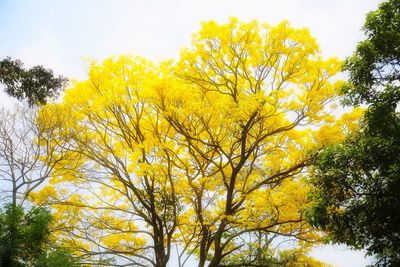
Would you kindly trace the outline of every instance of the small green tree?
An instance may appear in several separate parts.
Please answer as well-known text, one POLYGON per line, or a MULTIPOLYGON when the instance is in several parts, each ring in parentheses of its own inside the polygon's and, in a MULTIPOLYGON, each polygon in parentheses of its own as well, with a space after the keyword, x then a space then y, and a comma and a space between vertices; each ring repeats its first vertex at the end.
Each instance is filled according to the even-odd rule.
POLYGON ((379 258, 377 265, 388 266, 400 266, 400 183, 400 116, 396 110, 400 100, 400 89, 399 85, 400 71, 400 0, 390 0, 379 5, 379 9, 368 14, 364 28, 367 38, 359 44, 353 56, 347 59, 345 69, 349 71, 350 76, 348 85, 343 89, 347 95, 347 103, 352 105, 367 104, 368 108, 365 114, 362 131, 352 136, 343 144, 329 148, 322 152, 315 164, 315 174, 312 181, 315 189, 312 195, 315 204, 310 211, 309 218, 312 224, 321 228, 329 233, 333 241, 346 244, 358 248, 365 248, 369 254, 374 254, 379 258))
POLYGON ((48 99, 57 96, 65 87, 67 80, 65 77, 59 76, 58 77, 54 76, 53 71, 42 66, 35 66, 29 69, 25 69, 22 62, 19 60, 13 60, 8 57, 0 61, 0 84, 5 85, 5 91, 7 94, 20 100, 26 99, 30 106, 45 104, 48 99))
POLYGON ((6 205, 0 215, 0 240, 1 248, 0 253, 2 266, 19 266, 32 265, 36 258, 45 251, 45 244, 49 235, 48 226, 51 221, 51 213, 46 209, 38 207, 34 207, 24 213, 24 209, 20 206, 6 205))
POLYGON ((5 267, 31 266, 52 267, 66 267, 77 266, 70 254, 64 250, 53 246, 49 241, 49 226, 52 220, 51 212, 47 209, 42 207, 32 207, 27 210, 18 205, 16 206, 9 204, 0 210, 0 266, 5 267))
POLYGON ((68 250, 61 248, 55 247, 42 254, 41 255, 35 262, 34 267, 76 267, 80 266, 68 250))

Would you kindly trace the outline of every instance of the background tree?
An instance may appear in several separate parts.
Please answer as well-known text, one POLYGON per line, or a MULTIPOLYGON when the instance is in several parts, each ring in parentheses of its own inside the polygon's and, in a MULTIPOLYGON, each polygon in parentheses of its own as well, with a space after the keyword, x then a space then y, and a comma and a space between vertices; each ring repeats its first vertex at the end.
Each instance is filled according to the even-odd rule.
POLYGON ((62 140, 45 140, 42 135, 53 131, 57 131, 57 127, 50 128, 45 125, 38 126, 36 119, 36 110, 33 108, 27 108, 20 105, 15 107, 14 111, 0 110, 0 179, 2 186, 0 193, 3 201, 10 202, 12 206, 23 205, 27 199, 30 192, 37 188, 50 177, 51 173, 55 174, 58 170, 54 170, 55 163, 66 155, 59 151, 57 160, 51 157, 51 142, 57 142, 62 147, 62 140))
MULTIPOLYGON (((20 103, 10 110, 0 109, 0 198, 3 209, 0 215, 0 266, 68 266, 68 262, 73 263, 70 253, 65 252, 61 258, 61 250, 55 247, 55 243, 49 241, 49 226, 52 219, 50 211, 42 207, 31 207, 27 212, 23 207, 31 205, 27 202, 29 193, 42 185, 53 171, 54 165, 50 163, 49 150, 49 140, 40 139, 45 129, 47 133, 56 130, 56 128, 50 129, 43 124, 40 129, 36 121, 37 105, 43 104, 50 98, 55 97, 65 84, 65 77, 54 78, 51 70, 47 70, 40 66, 36 66, 29 70, 23 69, 20 61, 13 61, 9 58, 0 61, 0 83, 5 85, 6 93, 20 100, 27 100, 29 107, 20 103), (53 259, 58 261, 60 265, 55 265, 51 263, 53 259)), ((63 154, 59 152, 60 160, 63 154)), ((52 162, 57 160, 51 158, 52 162)))
POLYGON ((49 248, 46 252, 41 254, 39 258, 37 258, 34 264, 34 267, 77 267, 81 266, 81 265, 76 258, 67 249, 58 247, 53 245, 53 246, 49 248))
POLYGON ((364 29, 367 39, 359 43, 353 56, 347 59, 345 69, 349 71, 349 84, 344 88, 347 95, 347 103, 355 105, 364 104, 369 105, 365 115, 361 133, 351 135, 345 143, 326 149, 320 156, 315 165, 316 169, 312 184, 316 187, 312 195, 315 202, 310 214, 311 222, 329 233, 333 241, 347 244, 356 248, 365 248, 369 254, 374 254, 381 260, 376 264, 386 266, 398 266, 400 262, 400 250, 398 245, 400 241, 400 162, 399 158, 400 148, 400 119, 397 111, 400 98, 399 80, 400 76, 400 2, 391 0, 382 3, 376 11, 371 12, 367 15, 364 29))
POLYGON ((22 105, 16 105, 13 111, 0 110, 0 187, 1 206, 4 206, 3 217, 0 228, 2 261, 2 266, 33 266, 38 257, 46 261, 45 253, 50 252, 48 245, 48 237, 51 218, 50 212, 43 208, 33 207, 25 213, 23 207, 31 206, 29 199, 29 193, 42 186, 50 176, 50 173, 55 174, 60 170, 54 170, 55 162, 63 157, 63 153, 58 153, 59 159, 51 158, 50 147, 50 141, 42 138, 44 131, 48 132, 55 131, 56 127, 51 129, 47 125, 40 129, 36 121, 36 109, 23 107, 22 105))
POLYGON ((45 104, 48 99, 56 97, 65 87, 67 80, 66 78, 61 76, 55 77, 52 70, 46 69, 42 66, 35 66, 29 69, 25 69, 22 62, 19 60, 13 60, 8 57, 0 61, 0 84, 5 85, 5 91, 7 94, 20 100, 25 99, 30 106, 45 104))
POLYGON ((44 245, 49 235, 48 226, 51 220, 51 216, 48 210, 40 208, 34 208, 26 213, 26 214, 21 206, 15 207, 7 205, 0 215, 0 236, 1 250, 0 248, 1 257, 0 262, 2 266, 32 266, 34 262, 45 250, 44 245))
POLYGON ((0 210, 0 266, 6 267, 29 266, 54 266, 71 267, 78 266, 68 252, 57 248, 51 247, 49 239, 50 231, 49 227, 52 219, 51 213, 48 209, 41 207, 33 207, 28 210, 26 210, 20 206, 14 207, 10 203, 0 210))
POLYGON ((14 111, 1 110, 0 129, 0 178, 4 184, 1 192, 3 200, 11 195, 11 202, 13 206, 17 206, 17 197, 21 198, 19 204, 23 203, 30 191, 36 188, 47 178, 53 166, 46 161, 47 154, 44 150, 49 148, 48 145, 41 146, 36 143, 44 130, 39 128, 35 119, 37 110, 35 106, 45 104, 47 100, 56 97, 66 85, 67 79, 61 76, 55 78, 52 70, 46 69, 42 66, 35 66, 30 69, 24 69, 21 61, 12 59, 8 57, 0 62, 0 84, 5 85, 5 92, 9 95, 19 100, 26 100, 29 106, 28 108, 21 105, 16 106, 14 111))

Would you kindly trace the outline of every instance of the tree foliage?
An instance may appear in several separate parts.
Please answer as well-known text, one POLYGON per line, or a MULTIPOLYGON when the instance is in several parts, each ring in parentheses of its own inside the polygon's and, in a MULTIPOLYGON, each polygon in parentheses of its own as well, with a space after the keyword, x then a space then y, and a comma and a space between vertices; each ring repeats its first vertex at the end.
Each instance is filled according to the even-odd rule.
POLYGON ((94 62, 90 67, 88 80, 80 82, 67 90, 61 103, 47 105, 40 111, 38 122, 51 128, 56 124, 60 130, 41 135, 50 145, 56 169, 64 170, 53 175, 48 186, 30 196, 36 201, 49 204, 56 210, 58 239, 92 263, 115 258, 114 264, 134 264, 138 266, 166 266, 175 245, 179 256, 179 266, 183 266, 190 255, 198 257, 198 266, 263 266, 261 257, 290 262, 287 266, 298 266, 294 259, 301 259, 311 266, 320 266, 318 262, 305 256, 312 242, 321 238, 304 219, 304 209, 309 203, 307 199, 309 188, 304 182, 313 152, 326 145, 342 141, 345 134, 358 129, 357 119, 362 112, 359 108, 337 120, 330 113, 335 105, 328 105, 337 99, 341 82, 334 82, 332 78, 339 70, 341 63, 334 58, 322 59, 316 42, 306 29, 294 29, 286 21, 275 26, 262 25, 256 21, 244 23, 232 18, 226 25, 211 21, 203 23, 201 30, 193 36, 192 47, 182 50, 180 59, 176 62, 170 61, 155 64, 143 58, 123 56, 109 59, 100 64, 94 62), (263 239, 256 251, 264 249, 264 253, 251 253, 255 249, 245 241, 257 239, 261 232, 263 239), (58 161, 60 153, 68 156, 58 161), (67 145, 60 146, 58 140, 63 140, 67 145), (287 251, 277 245, 284 243, 287 251))
POLYGON ((49 240, 50 231, 49 228, 52 218, 49 210, 42 207, 33 207, 28 210, 26 210, 20 206, 15 206, 9 204, 0 210, 0 266, 6 267, 47 266, 61 266, 68 267, 77 266, 73 260, 70 253, 64 250, 51 248, 49 240))
POLYGON ((61 247, 54 246, 44 253, 41 254, 36 260, 34 264, 34 267, 78 267, 82 265, 78 263, 78 260, 74 258, 70 252, 64 248, 59 248, 61 247))
POLYGON ((326 149, 320 156, 316 163, 316 172, 312 182, 316 188, 312 196, 316 202, 311 212, 311 222, 329 232, 334 241, 348 244, 357 248, 364 248, 371 254, 375 254, 380 260, 377 264, 396 266, 400 263, 400 252, 398 244, 400 243, 400 212, 399 208, 400 200, 400 162, 398 156, 400 152, 400 118, 397 110, 400 97, 399 83, 400 73, 400 37, 399 33, 400 25, 400 1, 388 1, 380 4, 379 9, 368 14, 364 28, 367 38, 358 45, 354 55, 346 61, 345 68, 350 74, 349 85, 345 88, 348 102, 355 105, 363 103, 369 106, 365 114, 362 131, 357 134, 351 135, 345 143, 326 149))
POLYGON ((49 236, 48 226, 51 220, 51 216, 48 210, 40 208, 33 208, 26 213, 24 212, 23 208, 19 206, 7 205, 2 211, 0 217, 0 241, 1 247, 0 251, 1 255, 0 258, 1 266, 19 266, 32 265, 35 260, 40 254, 44 252, 44 247, 43 245, 49 236))
POLYGON ((400 54, 399 50, 400 44, 400 37, 399 33, 400 23, 400 4, 396 0, 391 0, 381 4, 378 9, 367 14, 364 29, 367 39, 359 43, 353 55, 345 61, 345 70, 349 70, 349 83, 345 90, 351 103, 355 104, 380 102, 380 94, 395 89, 391 85, 395 86, 400 77, 400 54))
POLYGON ((8 57, 0 61, 0 83, 5 86, 5 91, 7 94, 20 100, 26 100, 30 106, 45 104, 47 100, 56 97, 65 87, 67 79, 61 76, 55 77, 52 70, 51 70, 39 65, 26 70, 20 60, 13 60, 8 57))

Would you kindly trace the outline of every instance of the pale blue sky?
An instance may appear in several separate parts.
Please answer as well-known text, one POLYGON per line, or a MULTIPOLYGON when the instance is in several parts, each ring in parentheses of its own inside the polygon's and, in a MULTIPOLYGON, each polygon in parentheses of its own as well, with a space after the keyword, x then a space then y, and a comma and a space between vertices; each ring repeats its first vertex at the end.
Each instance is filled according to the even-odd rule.
MULTIPOLYGON (((199 28, 199 21, 213 19, 221 22, 226 21, 229 16, 235 16, 243 20, 257 19, 271 24, 275 24, 285 19, 289 20, 294 27, 308 27, 320 44, 324 56, 336 56, 343 59, 352 53, 357 42, 364 37, 360 30, 367 12, 376 8, 380 0, 202 0, 53 0, 0 0, 0 59, 9 56, 20 59, 28 65, 41 64, 73 79, 84 79, 86 74, 85 57, 100 59, 119 54, 135 54, 153 59, 176 58, 180 48, 189 44, 191 34, 199 28)), ((320 259, 338 266, 351 267, 365 266, 367 262, 361 254, 337 246, 316 249, 313 254, 320 259)), ((0 91, 0 105, 8 104, 10 100, 0 91)))
POLYGON ((366 12, 375 8, 380 0, 256 0, 65 0, 0 0, 0 35, 3 39, 0 43, 0 58, 6 56, 18 57, 28 64, 44 64, 68 76, 84 78, 85 72, 85 65, 81 57, 104 58, 113 54, 130 53, 142 55, 153 59, 174 57, 178 55, 179 48, 188 45, 191 34, 197 30, 201 20, 214 19, 224 22, 230 16, 236 16, 244 20, 258 19, 273 24, 288 19, 295 27, 309 27, 312 33, 318 40, 324 55, 344 57, 352 52, 357 41, 363 38, 360 29, 366 12))

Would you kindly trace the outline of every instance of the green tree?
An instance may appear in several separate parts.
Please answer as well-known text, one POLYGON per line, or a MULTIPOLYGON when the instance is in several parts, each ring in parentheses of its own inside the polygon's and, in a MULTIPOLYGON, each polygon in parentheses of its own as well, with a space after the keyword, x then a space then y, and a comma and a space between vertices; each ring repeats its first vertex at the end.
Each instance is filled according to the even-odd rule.
POLYGON ((19 60, 13 60, 8 57, 0 61, 0 84, 5 85, 5 91, 7 94, 20 100, 26 99, 30 106, 45 104, 48 99, 57 96, 65 87, 67 80, 65 77, 59 76, 58 77, 54 76, 53 71, 45 68, 41 65, 35 66, 29 69, 25 69, 22 62, 19 60))
POLYGON ((19 205, 15 206, 8 204, 0 212, 0 266, 7 267, 27 266, 56 267, 64 267, 77 266, 69 252, 54 246, 49 241, 49 236, 50 232, 49 228, 52 218, 50 211, 42 207, 32 207, 26 210, 19 205))
POLYGON ((45 253, 43 253, 37 258, 35 262, 34 267, 76 267, 80 266, 68 250, 61 248, 55 247, 45 253))
POLYGON ((315 164, 315 174, 311 182, 315 187, 312 197, 315 203, 310 211, 309 218, 311 222, 329 233, 333 241, 346 244, 358 248, 365 248, 369 254, 377 255, 378 260, 377 265, 386 266, 399 266, 400 262, 400 194, 400 121, 399 114, 396 110, 400 99, 400 89, 399 85, 400 71, 400 1, 391 0, 381 4, 377 10, 369 13, 366 18, 364 29, 367 39, 359 43, 355 52, 345 63, 345 70, 349 70, 349 84, 343 89, 347 96, 347 103, 353 105, 366 104, 368 108, 365 114, 362 131, 355 135, 350 136, 344 144, 331 147, 322 152, 315 164))

